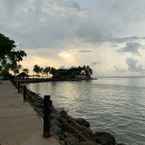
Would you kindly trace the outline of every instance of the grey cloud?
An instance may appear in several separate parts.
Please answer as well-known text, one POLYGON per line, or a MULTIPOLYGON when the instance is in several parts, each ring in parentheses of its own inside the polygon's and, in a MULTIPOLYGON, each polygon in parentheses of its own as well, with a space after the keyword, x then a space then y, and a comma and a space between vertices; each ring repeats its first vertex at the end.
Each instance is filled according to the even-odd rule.
MULTIPOLYGON (((2 4, 5 9, 6 14, 10 15, 10 16, 14 14, 17 10, 18 8, 19 10, 19 6, 22 6, 24 2, 23 0, 1 0, 0 4, 1 2, 1 6, 2 4)), ((26 2, 27 0, 24 1, 26 2)))
POLYGON ((108 41, 110 41, 116 43, 120 43, 129 42, 141 40, 145 40, 145 37, 131 36, 127 36, 129 37, 123 37, 113 38, 108 41))
POLYGON ((119 50, 120 52, 124 52, 127 53, 125 52, 130 53, 140 55, 139 50, 142 46, 140 43, 133 42, 129 42, 125 44, 127 45, 119 50))
POLYGON ((70 0, 66 0, 68 1, 65 1, 64 5, 71 8, 76 8, 74 9, 80 10, 81 9, 79 4, 77 2, 70 0))
POLYGON ((92 50, 79 50, 80 53, 92 53, 94 51, 92 50))
MULTIPOLYGON (((63 48, 64 44, 67 39, 71 40, 73 33, 73 27, 72 23, 74 23, 72 20, 76 20, 78 16, 77 15, 78 11, 77 13, 75 9, 69 9, 70 7, 65 5, 63 0, 44 0, 43 2, 38 0, 28 0, 24 2, 19 2, 21 0, 14 0, 13 2, 10 0, 3 1, 0 1, 0 5, 2 5, 6 8, 7 12, 7 14, 5 14, 4 10, 0 9, 0 27, 2 28, 1 33, 9 34, 9 35, 21 44, 21 47, 45 48, 63 48), (12 8, 11 12, 9 9, 10 5, 12 8), (17 1, 20 5, 18 7, 17 1), (71 11, 75 13, 71 13, 71 12, 71 11), (8 16, 7 18, 5 17, 8 16), (71 19, 71 23, 70 22, 71 19)), ((80 6, 75 3, 76 2, 72 3, 71 7, 79 7, 80 6)))
MULTIPOLYGON (((131 5, 129 0, 122 1, 110 0, 109 1, 103 0, 101 1, 97 0, 97 3, 96 10, 94 10, 92 14, 90 11, 89 16, 90 16, 86 21, 81 23, 79 28, 78 29, 77 34, 80 38, 85 40, 86 41, 94 43, 99 42, 109 41, 118 43, 125 42, 130 40, 134 40, 139 39, 139 37, 133 36, 134 32, 138 35, 138 27, 140 26, 140 22, 144 21, 143 17, 138 20, 140 21, 136 21, 140 14, 145 15, 141 13, 143 13, 144 9, 142 5, 145 1, 141 1, 139 4, 136 0, 132 2, 132 4, 131 5), (131 24, 135 24, 137 27, 132 30, 131 24), (129 35, 133 35, 130 37, 125 37, 129 35), (133 14, 131 13, 134 12, 133 14)), ((139 32, 143 34, 141 31, 139 32)))
POLYGON ((119 68, 118 66, 114 66, 115 71, 118 72, 123 73, 121 72, 126 72, 126 70, 124 69, 119 68))
MULTIPOLYGON (((11 34, 11 35, 16 37, 16 40, 18 40, 23 44, 22 47, 27 47, 40 48, 45 47, 43 48, 50 47, 55 47, 56 45, 56 43, 59 47, 63 47, 61 41, 63 41, 64 37, 65 30, 64 27, 63 19, 58 18, 53 16, 44 15, 43 11, 41 10, 45 7, 41 7, 39 1, 35 0, 29 7, 29 5, 31 1, 27 1, 24 3, 28 6, 23 8, 22 7, 22 6, 17 9, 17 12, 18 10, 20 14, 16 16, 14 14, 10 24, 7 19, 5 22, 6 23, 0 23, 0 26, 5 28, 7 33, 11 34), (20 11, 20 9, 26 10, 28 11, 20 11), (42 19, 46 22, 41 22, 41 20, 42 19), (18 27, 15 26, 19 25, 18 26, 18 27), (15 27, 15 28, 13 27, 14 25, 15 27), (60 25, 61 29, 59 27, 60 25)), ((9 8, 9 5, 6 6, 9 8)))
POLYGON ((81 8, 81 3, 78 4, 76 0, 44 0, 40 2, 40 0, 0 0, 0 28, 2 28, 1 32, 8 34, 12 37, 17 41, 20 42, 22 47, 42 47, 53 47, 55 48, 64 47, 66 41, 72 43, 74 39, 81 40, 90 43, 100 43, 104 42, 109 41, 113 43, 119 43, 137 40, 144 39, 144 37, 137 37, 139 36, 143 36, 144 32, 143 29, 137 29, 141 27, 144 20, 145 12, 144 6, 145 4, 144 0, 139 1, 135 0, 130 4, 130 0, 108 0, 110 1, 102 0, 96 0, 96 9, 90 7, 84 11, 81 8), (125 37, 129 35, 131 37, 125 37))
POLYGON ((91 66, 96 66, 97 64, 101 64, 101 62, 99 61, 95 61, 91 63, 91 66))
POLYGON ((141 72, 145 71, 145 68, 140 64, 139 64, 138 60, 132 58, 128 58, 126 61, 126 62, 128 65, 128 70, 131 72, 141 72))

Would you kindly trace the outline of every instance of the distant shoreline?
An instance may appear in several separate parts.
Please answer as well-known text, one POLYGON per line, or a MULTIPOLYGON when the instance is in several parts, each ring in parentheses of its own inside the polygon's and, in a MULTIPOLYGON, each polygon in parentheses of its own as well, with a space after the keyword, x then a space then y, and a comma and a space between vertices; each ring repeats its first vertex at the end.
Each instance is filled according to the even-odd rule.
POLYGON ((93 78, 87 79, 61 79, 47 78, 22 78, 24 79, 20 78, 18 78, 14 80, 19 81, 23 83, 33 83, 46 82, 57 82, 70 81, 78 81, 76 82, 82 81, 86 81, 97 80, 93 78))
POLYGON ((99 79, 100 78, 145 78, 145 76, 98 76, 97 78, 99 79))

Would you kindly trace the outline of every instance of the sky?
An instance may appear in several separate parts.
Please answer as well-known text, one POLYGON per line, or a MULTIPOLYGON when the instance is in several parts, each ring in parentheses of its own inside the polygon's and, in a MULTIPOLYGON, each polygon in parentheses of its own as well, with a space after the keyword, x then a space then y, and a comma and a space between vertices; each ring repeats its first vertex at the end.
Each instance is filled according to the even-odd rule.
POLYGON ((145 75, 145 8, 144 10, 145 0, 70 0, 42 0, 44 1, 36 0, 0 0, 0 32, 8 36, 16 42, 18 48, 24 49, 28 55, 23 62, 24 67, 32 68, 36 64, 43 66, 68 67, 71 66, 88 64, 94 69, 94 75, 145 75))

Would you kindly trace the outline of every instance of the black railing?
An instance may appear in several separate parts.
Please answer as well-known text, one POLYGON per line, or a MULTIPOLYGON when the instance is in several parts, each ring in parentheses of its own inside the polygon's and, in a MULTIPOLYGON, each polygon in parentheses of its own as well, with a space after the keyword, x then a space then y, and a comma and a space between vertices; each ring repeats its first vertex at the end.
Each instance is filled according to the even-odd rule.
POLYGON ((23 95, 23 101, 25 102, 29 102, 32 106, 35 111, 36 111, 39 116, 43 118, 43 136, 45 137, 49 137, 50 133, 49 134, 50 130, 50 114, 52 109, 50 108, 53 108, 50 98, 51 97, 47 95, 43 97, 42 97, 35 93, 31 91, 23 84, 22 85, 20 80, 12 80, 13 85, 17 88, 18 92, 18 93, 22 93, 23 95))
POLYGON ((18 92, 23 94, 23 101, 25 102, 29 102, 32 106, 39 116, 43 118, 43 137, 45 137, 45 138, 50 136, 50 124, 51 118, 50 114, 54 111, 56 113, 60 113, 59 115, 59 119, 58 119, 60 124, 66 127, 64 128, 69 131, 74 132, 74 134, 82 140, 86 141, 89 140, 94 140, 92 132, 88 131, 88 129, 84 127, 79 124, 72 118, 66 113, 65 113, 62 111, 61 113, 55 109, 55 108, 52 104, 52 102, 49 95, 44 95, 46 96, 42 97, 35 93, 31 91, 19 80, 12 80, 12 82, 14 85, 18 90, 18 92))

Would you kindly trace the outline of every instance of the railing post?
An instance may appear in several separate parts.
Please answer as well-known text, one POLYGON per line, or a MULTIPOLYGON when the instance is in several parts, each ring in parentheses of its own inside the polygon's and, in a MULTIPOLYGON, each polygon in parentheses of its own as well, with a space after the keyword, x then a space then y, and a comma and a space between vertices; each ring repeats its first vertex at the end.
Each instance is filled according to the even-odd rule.
POLYGON ((23 89, 23 101, 26 102, 26 86, 24 84, 23 89))
POLYGON ((51 102, 50 97, 49 95, 45 95, 44 98, 44 106, 43 111, 44 115, 43 120, 43 137, 47 138, 50 137, 50 116, 52 104, 52 100, 51 102))
POLYGON ((20 83, 21 82, 17 81, 17 85, 18 93, 20 93, 20 83))

